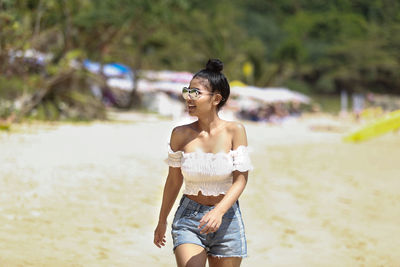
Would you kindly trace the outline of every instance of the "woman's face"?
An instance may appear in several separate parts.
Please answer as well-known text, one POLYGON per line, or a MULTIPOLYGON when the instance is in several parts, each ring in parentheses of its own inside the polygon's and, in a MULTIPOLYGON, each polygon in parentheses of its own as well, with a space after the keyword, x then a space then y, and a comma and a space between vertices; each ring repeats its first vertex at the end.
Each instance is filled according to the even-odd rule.
POLYGON ((196 100, 190 98, 190 96, 186 101, 186 105, 190 116, 197 116, 199 115, 208 113, 212 111, 214 107, 214 96, 215 96, 208 87, 208 80, 201 78, 193 78, 190 83, 189 88, 192 89, 196 88, 199 89, 199 93, 200 98, 196 100))

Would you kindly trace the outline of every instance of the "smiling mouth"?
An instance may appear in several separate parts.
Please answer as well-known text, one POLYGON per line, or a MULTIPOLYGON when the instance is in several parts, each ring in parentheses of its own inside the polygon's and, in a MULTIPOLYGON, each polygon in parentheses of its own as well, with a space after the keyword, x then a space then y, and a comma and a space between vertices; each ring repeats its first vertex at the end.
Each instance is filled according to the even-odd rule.
POLYGON ((195 105, 187 105, 188 112, 189 110, 190 112, 194 110, 196 107, 195 105))

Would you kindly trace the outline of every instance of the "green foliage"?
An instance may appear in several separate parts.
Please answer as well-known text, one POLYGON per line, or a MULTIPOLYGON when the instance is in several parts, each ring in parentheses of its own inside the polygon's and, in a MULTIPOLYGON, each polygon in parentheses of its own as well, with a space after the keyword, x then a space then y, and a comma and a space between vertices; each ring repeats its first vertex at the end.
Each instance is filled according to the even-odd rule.
POLYGON ((41 86, 42 82, 42 78, 38 75, 31 75, 25 78, 27 79, 22 79, 16 76, 7 77, 3 76, 0 76, 0 98, 9 100, 16 99, 26 94, 34 93, 37 89, 37 88, 41 86))
MULTIPOLYGON (((102 62, 121 62, 135 69, 166 69, 196 71, 203 67, 208 58, 217 57, 225 63, 224 72, 230 80, 238 79, 260 86, 284 86, 310 94, 323 93, 337 93, 342 90, 365 92, 370 91, 400 94, 400 79, 398 70, 400 63, 400 2, 383 0, 325 1, 320 0, 276 1, 250 0, 246 1, 232 0, 211 1, 175 0, 134 1, 128 0, 31 0, 27 1, 11 0, 1 0, 0 8, 0 98, 17 98, 22 95, 39 89, 53 76, 68 68, 71 59, 81 60, 85 58, 102 62), (26 67, 26 62, 11 62, 8 57, 13 51, 32 49, 53 54, 51 60, 42 71, 26 67), (245 77, 241 68, 246 61, 254 67, 253 78, 245 77)), ((37 110, 38 116, 57 113, 49 106, 37 110)), ((74 101, 80 101, 80 96, 73 96, 74 101)))
POLYGON ((333 114, 338 114, 340 110, 340 96, 335 94, 336 95, 326 94, 310 94, 311 98, 312 98, 314 103, 318 105, 320 107, 321 111, 333 114))
MULTIPOLYGON (((302 81, 307 83, 313 92, 338 92, 342 89, 353 91, 368 91, 400 93, 400 89, 395 69, 399 69, 399 40, 398 36, 399 25, 400 3, 391 1, 329 1, 306 0, 293 2, 287 1, 276 1, 267 3, 253 0, 246 5, 246 14, 245 25, 250 28, 249 34, 259 37, 264 43, 268 51, 272 51, 273 58, 269 53, 268 59, 281 65, 281 69, 274 74, 281 77, 285 68, 292 68, 286 62, 294 63, 298 66, 296 72, 280 81, 286 85, 285 79, 302 81), (271 28, 271 33, 264 31, 271 28)), ((270 79, 266 82, 277 80, 270 79)))
POLYGON ((283 85, 288 88, 292 88, 291 89, 308 95, 312 93, 312 88, 306 83, 300 80, 293 79, 291 80, 287 80, 283 85))
POLYGON ((13 103, 11 100, 7 100, 3 99, 0 98, 0 119, 2 118, 6 118, 11 115, 11 114, 13 111, 14 110, 13 103))

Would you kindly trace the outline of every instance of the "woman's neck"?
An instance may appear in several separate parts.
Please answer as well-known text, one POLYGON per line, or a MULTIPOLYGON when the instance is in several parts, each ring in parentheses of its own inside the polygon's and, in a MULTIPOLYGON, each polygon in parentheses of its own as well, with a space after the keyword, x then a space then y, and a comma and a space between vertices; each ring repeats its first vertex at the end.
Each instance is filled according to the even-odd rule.
POLYGON ((204 131, 210 134, 211 131, 216 129, 219 127, 222 120, 219 117, 217 113, 213 113, 209 115, 211 116, 205 117, 198 117, 198 120, 196 124, 197 130, 200 132, 204 131))

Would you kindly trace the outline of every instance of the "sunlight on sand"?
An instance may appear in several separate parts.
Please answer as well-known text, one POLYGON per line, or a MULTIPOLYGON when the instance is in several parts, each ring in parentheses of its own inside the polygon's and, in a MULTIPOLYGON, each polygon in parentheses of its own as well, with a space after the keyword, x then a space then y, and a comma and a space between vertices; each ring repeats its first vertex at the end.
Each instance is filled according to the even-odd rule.
MULTIPOLYGON (((0 132, 0 247, 0 266, 175 266, 169 227, 167 231, 167 246, 160 250, 152 244, 154 227, 157 221, 163 185, 168 169, 163 160, 166 156, 170 131, 177 122, 153 119, 128 123, 42 124, 27 126, 14 133, 0 132)), ((340 140, 347 129, 337 119, 325 118, 324 122, 335 126, 338 131, 326 131, 311 126, 322 122, 314 118, 307 118, 277 126, 263 125, 245 122, 255 170, 250 173, 248 185, 239 201, 245 221, 249 257, 243 261, 242 266, 400 266, 400 173, 398 169, 400 161, 400 135, 392 133, 365 143, 355 144, 344 143, 340 140)), ((176 204, 169 218, 171 223, 176 204)))

